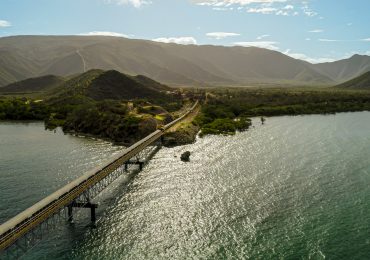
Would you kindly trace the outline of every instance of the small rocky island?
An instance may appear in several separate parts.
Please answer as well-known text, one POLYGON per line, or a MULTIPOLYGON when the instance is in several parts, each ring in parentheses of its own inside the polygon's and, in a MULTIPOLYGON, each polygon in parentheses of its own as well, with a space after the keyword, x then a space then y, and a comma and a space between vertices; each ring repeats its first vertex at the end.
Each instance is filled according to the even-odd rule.
POLYGON ((180 161, 189 162, 190 160, 190 155, 191 155, 190 151, 185 151, 187 152, 182 153, 180 159, 182 160, 180 161))

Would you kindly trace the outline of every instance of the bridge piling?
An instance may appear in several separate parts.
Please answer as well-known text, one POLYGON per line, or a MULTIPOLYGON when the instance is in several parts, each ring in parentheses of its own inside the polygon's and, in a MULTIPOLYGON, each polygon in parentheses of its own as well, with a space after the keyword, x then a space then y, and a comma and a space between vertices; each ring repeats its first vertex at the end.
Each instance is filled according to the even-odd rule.
POLYGON ((73 201, 67 208, 68 208, 68 220, 69 222, 73 222, 73 208, 89 208, 90 210, 90 217, 92 222, 95 222, 96 220, 96 209, 98 206, 99 205, 90 202, 84 203, 77 202, 73 201))
POLYGON ((125 168, 126 172, 128 169, 128 165, 139 165, 139 169, 141 172, 144 166, 145 162, 141 161, 128 161, 126 162, 125 163, 125 168))
POLYGON ((71 203, 67 208, 68 208, 68 214, 67 212, 68 216, 68 221, 72 223, 73 221, 73 207, 71 203))

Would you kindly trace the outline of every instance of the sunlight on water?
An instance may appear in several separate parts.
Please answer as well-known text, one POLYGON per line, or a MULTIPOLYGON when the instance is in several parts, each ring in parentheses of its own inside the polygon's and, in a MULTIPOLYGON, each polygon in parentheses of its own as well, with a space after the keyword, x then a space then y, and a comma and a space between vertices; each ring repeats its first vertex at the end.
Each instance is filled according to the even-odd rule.
MULTIPOLYGON (((88 220, 82 213, 76 224, 62 229, 59 234, 42 243, 25 258, 32 259, 191 259, 324 259, 366 259, 370 254, 370 112, 321 116, 287 117, 269 118, 263 127, 258 120, 254 120, 254 127, 248 131, 231 137, 211 136, 200 139, 194 144, 181 147, 161 149, 142 172, 126 183, 118 182, 99 198, 98 224, 96 228, 88 228, 88 220), (191 151, 191 161, 187 163, 181 162, 179 156, 186 150, 191 151)), ((69 160, 50 165, 53 174, 39 176, 56 186, 77 173, 66 173, 76 167, 89 168, 103 155, 108 156, 117 150, 103 141, 84 140, 64 145, 74 147, 63 151, 64 156, 68 155, 69 160), (66 177, 62 178, 58 170, 62 166, 66 177)), ((23 180, 13 175, 0 176, 20 186, 23 180)), ((63 152, 53 154, 58 146, 50 144, 46 149, 51 157, 63 152)), ((36 194, 42 197, 43 193, 31 186, 29 193, 36 194)), ((30 205, 30 200, 18 194, 13 200, 22 199, 30 205)), ((16 166, 6 166, 9 170, 22 168, 23 162, 16 166)), ((14 160, 11 155, 2 163, 14 160)), ((0 218, 7 214, 2 209, 0 218)), ((63 140, 72 138, 60 135, 63 140)), ((2 194, 2 204, 7 203, 2 194)), ((35 174, 33 168, 27 174, 35 174)))

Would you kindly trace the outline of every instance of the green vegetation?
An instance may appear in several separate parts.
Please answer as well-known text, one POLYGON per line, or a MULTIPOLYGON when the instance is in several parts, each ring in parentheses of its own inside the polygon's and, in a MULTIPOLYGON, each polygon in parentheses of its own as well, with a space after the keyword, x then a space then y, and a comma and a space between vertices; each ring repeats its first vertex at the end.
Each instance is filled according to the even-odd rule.
POLYGON ((167 137, 169 144, 192 142, 200 128, 202 135, 213 134, 232 135, 239 131, 247 130, 251 124, 250 117, 257 117, 287 115, 324 114, 342 112, 370 110, 370 91, 351 90, 338 88, 276 88, 272 89, 260 88, 221 88, 210 90, 174 90, 143 76, 130 76, 114 71, 92 70, 64 81, 50 76, 42 78, 23 81, 12 86, 22 91, 43 89, 47 92, 32 99, 6 95, 0 98, 0 120, 44 120, 47 128, 51 129, 60 126, 67 132, 88 134, 105 138, 122 143, 129 144, 143 137, 156 129, 160 126, 172 121, 174 116, 169 113, 179 110, 186 99, 193 100, 198 99, 203 100, 201 112, 195 111, 185 124, 170 133, 167 137), (43 88, 37 87, 37 82, 43 82, 43 88), (56 82, 61 82, 59 86, 55 87, 56 82))
POLYGON ((64 82, 63 78, 51 75, 41 76, 43 77, 32 78, 13 83, 8 85, 4 87, 0 87, 0 93, 8 95, 21 94, 30 94, 44 92, 49 91, 58 86, 64 82))
POLYGON ((227 118, 217 118, 210 123, 204 124, 202 125, 202 129, 201 136, 209 134, 217 134, 230 135, 234 134, 238 130, 240 131, 247 130, 251 124, 251 120, 246 118, 237 118, 233 119, 227 118))
POLYGON ((265 116, 295 115, 314 114, 329 114, 339 112, 346 112, 370 110, 370 92, 342 90, 330 88, 324 89, 316 89, 312 88, 304 89, 237 89, 220 89, 208 92, 207 100, 203 106, 201 114, 196 118, 196 122, 200 125, 202 134, 233 134, 237 130, 244 130, 249 128, 248 117, 265 116))
POLYGON ((22 99, 13 98, 11 99, 0 99, 0 120, 43 120, 47 118, 50 112, 50 108, 41 102, 37 102, 29 101, 22 99))
MULTIPOLYGON (((129 143, 143 136, 146 133, 142 133, 139 124, 144 120, 129 113, 126 105, 118 101, 106 100, 104 101, 87 103, 76 107, 72 112, 67 115, 63 125, 63 130, 69 132, 74 132, 85 133, 106 138, 108 138, 117 142, 122 142, 129 143)), ((154 124, 150 132, 156 130, 156 124, 154 124)))
POLYGON ((156 130, 159 125, 172 121, 172 117, 168 111, 172 111, 182 107, 183 97, 171 91, 168 87, 143 76, 132 77, 115 71, 92 70, 66 80, 60 80, 56 77, 48 76, 41 78, 31 79, 16 83, 4 88, 9 92, 0 99, 0 120, 44 120, 46 128, 53 129, 60 126, 66 132, 86 134, 109 139, 119 143, 130 144, 156 130), (22 94, 18 91, 35 94, 20 98, 22 94), (13 94, 9 95, 13 89, 13 94))

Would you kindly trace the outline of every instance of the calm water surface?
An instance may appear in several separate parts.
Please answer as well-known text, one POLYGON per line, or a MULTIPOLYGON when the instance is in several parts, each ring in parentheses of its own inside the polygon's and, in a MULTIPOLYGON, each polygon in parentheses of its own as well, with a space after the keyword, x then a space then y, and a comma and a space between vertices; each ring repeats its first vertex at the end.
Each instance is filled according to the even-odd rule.
MULTIPOLYGON (((370 112, 321 116, 285 117, 269 118, 263 127, 257 119, 252 130, 231 137, 211 136, 200 139, 193 145, 160 150, 143 171, 128 181, 123 178, 115 183, 96 200, 100 203, 97 226, 93 228, 89 225, 88 216, 84 211, 80 211, 74 225, 65 225, 32 250, 24 259, 249 259, 370 259, 370 112), (186 150, 192 151, 190 164, 179 161, 179 155, 186 150)), ((120 150, 106 142, 43 131, 43 125, 39 123, 28 124, 0 123, 0 221, 7 219, 120 150)))

